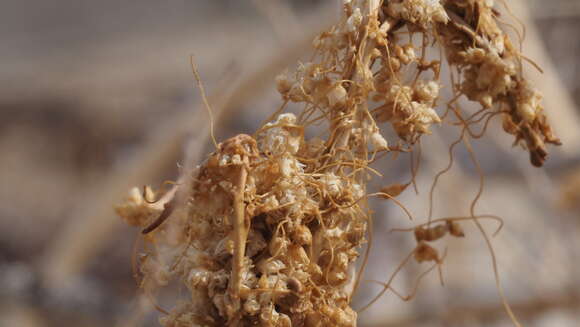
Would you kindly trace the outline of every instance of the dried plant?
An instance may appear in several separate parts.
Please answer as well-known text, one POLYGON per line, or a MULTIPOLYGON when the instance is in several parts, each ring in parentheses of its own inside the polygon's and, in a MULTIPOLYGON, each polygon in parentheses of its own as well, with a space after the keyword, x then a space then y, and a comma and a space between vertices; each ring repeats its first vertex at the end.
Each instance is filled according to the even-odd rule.
MULTIPOLYGON (((216 150, 198 168, 185 167, 180 183, 159 199, 149 188, 142 193, 136 188, 117 211, 130 225, 145 227, 146 250, 137 258, 142 287, 148 294, 176 279, 187 288, 191 294, 160 319, 163 326, 356 326, 357 314, 350 306, 351 298, 359 283, 371 243, 364 254, 360 271, 355 271, 355 262, 364 243, 371 240, 372 218, 366 200, 373 196, 391 200, 408 212, 395 198, 410 184, 391 184, 375 194, 367 191, 367 183, 377 172, 369 166, 382 154, 392 152, 409 152, 432 127, 455 116, 461 129, 461 136, 453 145, 463 142, 471 150, 468 138, 481 138, 489 121, 496 116, 502 116, 505 131, 530 152, 532 165, 541 166, 547 157, 546 143, 559 144, 546 120, 541 103, 541 96, 522 75, 522 61, 526 60, 498 26, 501 17, 491 0, 405 0, 401 1, 347 0, 343 4, 343 17, 339 23, 313 40, 315 55, 311 62, 300 64, 294 73, 284 73, 275 79, 284 104, 253 136, 241 134, 216 145, 216 150), (446 104, 444 113, 439 112, 441 59, 427 60, 427 50, 435 45, 440 47, 452 72, 451 85, 454 95, 446 104), (482 110, 467 116, 456 103, 462 95, 482 105, 482 110), (321 137, 305 138, 305 129, 323 121, 326 130, 321 137), (297 115, 282 112, 288 102, 302 103, 305 109, 297 115), (384 131, 391 127, 399 139, 387 142, 384 131), (481 134, 471 130, 475 124, 484 124, 481 134)), ((430 261, 439 267, 444 259, 429 243, 448 235, 464 237, 459 221, 473 220, 493 248, 479 221, 484 218, 499 219, 493 216, 477 216, 474 209, 477 195, 468 217, 432 219, 414 229, 417 245, 397 270, 413 257, 419 262, 430 261)), ((380 295, 389 290, 393 275, 380 295)))

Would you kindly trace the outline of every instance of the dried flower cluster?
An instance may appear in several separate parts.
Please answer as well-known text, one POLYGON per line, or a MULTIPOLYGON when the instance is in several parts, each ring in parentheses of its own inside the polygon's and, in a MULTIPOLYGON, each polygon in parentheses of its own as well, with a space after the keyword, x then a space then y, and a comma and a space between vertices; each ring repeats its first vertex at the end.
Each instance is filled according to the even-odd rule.
MULTIPOLYGON (((522 76, 520 55, 497 25, 493 1, 471 0, 406 0, 400 1, 344 0, 344 16, 340 23, 314 40, 315 60, 300 65, 295 73, 277 76, 276 85, 285 102, 303 103, 306 107, 299 115, 281 114, 258 130, 254 136, 240 135, 222 142, 201 166, 187 173, 182 184, 155 203, 151 190, 142 195, 137 191, 116 210, 130 224, 145 227, 157 216, 163 216, 144 238, 151 246, 139 259, 142 286, 148 293, 175 280, 188 288, 190 295, 160 320, 164 326, 356 326, 357 314, 349 305, 361 274, 353 269, 371 222, 366 200, 369 195, 365 187, 373 171, 369 167, 378 152, 409 151, 422 135, 429 134, 432 125, 441 123, 443 115, 436 111, 440 94, 440 60, 426 60, 426 50, 434 43, 444 49, 449 65, 458 71, 460 79, 453 87, 457 94, 480 103, 484 109, 465 120, 452 100, 448 106, 463 123, 464 132, 487 115, 503 114, 505 130, 524 141, 535 165, 542 165, 547 153, 544 143, 558 143, 546 121, 540 102, 541 96, 522 76), (305 138, 305 128, 324 120, 329 127, 322 138, 305 138), (395 131, 399 139, 388 143, 385 137, 383 123, 395 131), (421 47, 414 44, 414 37, 420 37, 421 47), (170 223, 158 225, 171 214, 170 223)), ((446 235, 464 236, 457 222, 448 221, 443 225, 416 230, 418 246, 414 257, 419 261, 440 261, 426 242, 446 235)), ((390 199, 403 191, 408 184, 386 189, 381 195, 390 199)))
POLYGON ((499 28, 496 22, 498 14, 493 7, 494 1, 465 1, 450 1, 446 6, 451 23, 438 26, 439 39, 446 50, 448 62, 459 70, 463 81, 459 87, 460 93, 466 95, 468 99, 479 102, 486 110, 494 109, 502 114, 504 130, 516 137, 515 144, 522 142, 530 153, 531 163, 536 166, 542 166, 548 154, 545 143, 560 145, 560 141, 553 133, 546 119, 541 102, 542 95, 521 75, 522 56, 509 39, 499 28))

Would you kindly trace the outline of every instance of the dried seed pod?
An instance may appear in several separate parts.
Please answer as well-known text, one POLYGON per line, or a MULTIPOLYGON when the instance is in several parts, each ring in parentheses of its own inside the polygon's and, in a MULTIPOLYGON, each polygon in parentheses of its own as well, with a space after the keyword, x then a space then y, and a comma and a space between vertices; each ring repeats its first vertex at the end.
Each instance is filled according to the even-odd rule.
POLYGON ((456 222, 452 220, 447 220, 446 222, 448 231, 452 236, 459 237, 464 237, 465 235, 463 230, 461 226, 456 222))
POLYGON ((310 259, 303 247, 298 245, 290 245, 289 247, 288 254, 292 260, 293 261, 298 265, 307 265, 310 263, 310 259))
POLYGON ((434 248, 422 240, 421 242, 419 242, 414 252, 414 257, 416 261, 420 263, 422 262, 429 261, 436 262, 438 263, 440 261, 438 251, 434 248))
POLYGON ((305 225, 298 225, 295 229, 292 235, 292 238, 295 243, 299 245, 311 245, 312 243, 312 234, 309 228, 305 225))
POLYGON ((420 226, 415 228, 414 232, 415 238, 418 243, 425 241, 429 242, 437 240, 441 238, 447 234, 448 230, 448 226, 445 224, 440 224, 435 226, 427 228, 420 226))
POLYGON ((283 73, 278 75, 275 80, 276 81, 276 85, 278 92, 284 95, 288 94, 294 84, 294 80, 293 82, 290 78, 288 78, 287 74, 283 73))
POLYGON ((244 303, 244 309, 250 316, 254 316, 260 312, 261 308, 260 304, 256 298, 256 294, 253 293, 248 296, 244 303))
POLYGON ((415 228, 414 231, 415 238, 418 243, 425 241, 426 242, 430 242, 438 240, 445 236, 448 233, 456 237, 465 237, 463 230, 459 224, 452 219, 447 219, 444 224, 440 224, 430 227, 425 227, 421 225, 415 228))
POLYGON ((330 107, 340 106, 344 106, 346 103, 347 97, 347 93, 345 89, 341 84, 337 84, 336 86, 332 87, 330 91, 328 92, 327 96, 330 107))
POLYGON ((297 278, 293 277, 289 277, 286 282, 289 290, 296 293, 302 293, 303 289, 303 286, 301 282, 297 278))

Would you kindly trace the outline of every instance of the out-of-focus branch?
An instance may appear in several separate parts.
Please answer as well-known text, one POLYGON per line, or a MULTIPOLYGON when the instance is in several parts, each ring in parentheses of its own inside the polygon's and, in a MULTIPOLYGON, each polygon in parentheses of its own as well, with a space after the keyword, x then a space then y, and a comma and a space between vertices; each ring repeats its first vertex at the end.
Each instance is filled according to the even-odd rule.
POLYGON ((291 8, 288 1, 282 0, 252 0, 252 3, 258 12, 268 20, 274 31, 277 37, 280 41, 285 40, 290 36, 294 36, 300 34, 301 30, 301 26, 298 24, 298 20, 291 8))

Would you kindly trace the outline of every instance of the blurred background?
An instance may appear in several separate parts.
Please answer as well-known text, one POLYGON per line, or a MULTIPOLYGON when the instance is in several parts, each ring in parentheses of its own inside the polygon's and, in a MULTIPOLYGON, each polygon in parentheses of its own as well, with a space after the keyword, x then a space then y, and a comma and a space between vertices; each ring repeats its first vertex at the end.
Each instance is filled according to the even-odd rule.
MULTIPOLYGON (((309 58, 311 39, 338 19, 340 10, 336 0, 221 0, 57 1, 3 0, 0 5, 0 252, 0 326, 157 326, 158 313, 151 309, 148 301, 138 296, 131 270, 131 254, 138 231, 125 225, 112 211, 131 187, 147 184, 157 187, 166 179, 176 179, 184 157, 203 159, 208 149, 208 119, 195 86, 188 58, 193 53, 214 109, 218 139, 253 131, 281 102, 272 81, 279 72, 309 58)), ((540 1, 508 1, 513 11, 527 26, 524 53, 544 68, 544 75, 530 69, 529 76, 544 93, 546 110, 557 133, 565 145, 552 151, 545 169, 531 168, 526 151, 511 148, 512 138, 503 135, 496 121, 486 138, 472 142, 487 176, 484 194, 477 211, 504 217, 505 229, 494 240, 502 282, 514 311, 526 326, 578 326, 580 315, 580 85, 580 3, 576 0, 540 1)), ((445 287, 440 287, 436 272, 425 278, 414 300, 405 303, 389 293, 360 317, 359 326, 510 326, 498 296, 489 254, 481 236, 466 223, 467 238, 437 243, 439 249, 449 249, 443 269, 445 287)), ((394 204, 375 202, 375 237, 366 279, 385 280, 415 244, 411 234, 388 233, 391 228, 411 226, 394 204)), ((435 216, 466 215, 480 182, 465 150, 458 147, 453 171, 442 177, 435 198, 435 216)), ((420 220, 426 216, 429 187, 435 174, 448 164, 447 147, 458 134, 434 128, 434 136, 423 138, 422 162, 418 177, 419 195, 409 190, 399 198, 420 220)), ((408 155, 384 165, 385 177, 370 188, 410 179, 408 155)), ((412 264, 396 278, 395 288, 408 294, 425 266, 412 264)), ((353 306, 359 308, 381 289, 375 284, 364 282, 353 306)))

